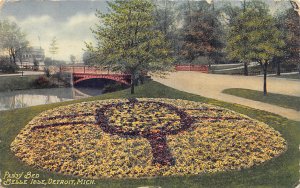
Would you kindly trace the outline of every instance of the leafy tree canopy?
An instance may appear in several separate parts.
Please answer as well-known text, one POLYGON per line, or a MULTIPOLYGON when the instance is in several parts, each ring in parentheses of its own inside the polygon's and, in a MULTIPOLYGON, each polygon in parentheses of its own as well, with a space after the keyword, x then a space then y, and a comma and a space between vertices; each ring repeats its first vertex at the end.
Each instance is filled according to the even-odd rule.
POLYGON ((268 63, 275 55, 279 55, 283 53, 281 49, 285 44, 281 37, 281 33, 275 26, 275 21, 271 15, 268 12, 267 8, 264 6, 258 6, 259 8, 255 7, 248 9, 243 13, 240 14, 235 20, 230 29, 228 40, 227 49, 230 59, 238 59, 242 61, 256 61, 262 63, 268 63))
POLYGON ((9 55, 10 62, 15 64, 18 57, 21 57, 23 53, 29 50, 29 46, 28 48, 29 43, 26 39, 26 37, 25 33, 21 31, 21 29, 16 23, 7 21, 8 20, 2 20, 4 21, 0 21, 0 48, 4 53, 9 55))
POLYGON ((201 56, 205 56, 212 60, 216 60, 221 55, 221 51, 224 45, 222 39, 223 32, 220 21, 218 19, 218 15, 216 11, 209 6, 206 2, 202 2, 196 3, 196 8, 191 6, 192 1, 187 3, 189 10, 185 18, 184 26, 182 31, 183 35, 183 42, 181 52, 182 57, 192 63, 192 61, 201 56))
POLYGON ((169 57, 170 52, 168 44, 164 41, 164 35, 159 31, 154 29, 155 24, 153 16, 154 5, 146 0, 130 0, 126 1, 120 0, 116 0, 113 2, 108 2, 110 13, 104 14, 98 11, 97 11, 96 16, 100 19, 100 23, 93 32, 97 40, 97 46, 92 46, 91 44, 87 44, 87 49, 93 53, 97 53, 105 57, 101 63, 103 65, 108 65, 113 70, 127 72, 132 74, 136 74, 140 71, 161 72, 167 71, 171 69, 172 58, 169 57))
POLYGON ((91 44, 87 44, 87 47, 90 52, 104 56, 103 60, 99 62, 104 68, 108 68, 114 71, 121 71, 131 74, 132 88, 131 92, 134 93, 134 80, 136 75, 145 72, 163 74, 171 69, 173 60, 170 55, 171 53, 169 44, 166 42, 165 37, 162 32, 156 29, 153 15, 154 9, 154 5, 148 0, 116 0, 112 2, 107 2, 111 12, 104 14, 97 10, 96 16, 100 19, 100 24, 97 25, 95 30, 92 30, 97 41, 97 45, 95 47, 91 44))

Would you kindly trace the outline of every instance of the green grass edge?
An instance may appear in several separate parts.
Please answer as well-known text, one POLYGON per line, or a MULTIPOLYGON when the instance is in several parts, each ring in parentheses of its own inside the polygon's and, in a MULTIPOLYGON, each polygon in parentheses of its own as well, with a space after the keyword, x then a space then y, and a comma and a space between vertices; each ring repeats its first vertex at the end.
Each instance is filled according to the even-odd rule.
POLYGON ((222 91, 222 93, 223 93, 240 97, 248 99, 262 102, 274 105, 280 106, 286 108, 294 109, 295 110, 300 111, 300 97, 287 95, 271 93, 267 93, 267 96, 264 96, 262 91, 253 90, 240 88, 230 88, 222 91))
MULTIPOLYGON (((38 170, 28 166, 18 160, 10 150, 10 144, 19 132, 33 117, 46 110, 60 106, 79 102, 117 98, 140 97, 166 98, 183 99, 207 103, 227 108, 246 115, 253 118, 266 123, 281 133, 288 143, 288 149, 284 154, 261 165, 245 170, 212 174, 194 175, 189 175, 181 177, 161 177, 142 179, 130 179, 120 180, 106 179, 96 180, 94 185, 84 185, 75 187, 114 187, 119 188, 146 186, 156 186, 177 188, 186 187, 283 187, 295 187, 299 180, 299 162, 300 154, 299 150, 300 136, 300 122, 289 120, 280 116, 267 112, 246 107, 241 105, 233 104, 206 98, 173 89, 160 84, 152 81, 136 87, 136 94, 130 96, 129 90, 125 90, 117 92, 79 100, 51 104, 0 112, 0 163, 1 179, 6 171, 15 172, 29 172, 41 174, 39 179, 79 179, 75 177, 66 176, 38 170)), ((12 187, 40 187, 40 185, 23 185, 21 186, 9 186, 12 187)), ((46 187, 62 187, 61 185, 49 185, 46 187)), ((66 185, 65 187, 72 187, 72 185, 66 185)))

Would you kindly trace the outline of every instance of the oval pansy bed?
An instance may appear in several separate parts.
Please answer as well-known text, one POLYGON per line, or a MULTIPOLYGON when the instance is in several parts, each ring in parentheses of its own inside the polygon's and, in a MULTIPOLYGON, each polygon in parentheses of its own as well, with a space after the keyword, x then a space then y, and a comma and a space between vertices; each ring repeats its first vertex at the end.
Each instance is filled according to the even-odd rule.
POLYGON ((42 113, 27 124, 20 132, 12 143, 11 148, 17 157, 27 164, 37 168, 64 174, 92 178, 106 178, 110 177, 117 178, 140 177, 196 174, 234 170, 238 170, 258 165, 279 155, 286 150, 286 142, 277 131, 265 124, 238 113, 222 108, 202 103, 183 100, 138 98, 140 99, 114 99, 80 103, 56 108, 42 113))

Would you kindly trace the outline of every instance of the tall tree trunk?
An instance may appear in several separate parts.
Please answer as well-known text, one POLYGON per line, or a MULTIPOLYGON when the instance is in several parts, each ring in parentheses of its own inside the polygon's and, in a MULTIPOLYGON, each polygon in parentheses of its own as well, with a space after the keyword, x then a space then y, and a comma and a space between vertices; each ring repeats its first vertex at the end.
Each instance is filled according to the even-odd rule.
POLYGON ((9 58, 11 65, 13 62, 13 54, 11 53, 13 53, 11 48, 9 48, 8 52, 9 50, 9 58))
POLYGON ((244 62, 244 75, 247 76, 248 76, 248 63, 246 62, 244 62))
POLYGON ((137 78, 135 78, 135 83, 134 81, 135 86, 138 86, 139 84, 139 79, 137 78))
POLYGON ((139 79, 142 86, 144 83, 144 75, 140 74, 139 77, 139 79))
POLYGON ((131 75, 131 94, 134 94, 135 80, 135 75, 133 72, 131 75))
POLYGON ((189 15, 189 22, 191 23, 192 22, 191 13, 191 9, 190 0, 188 0, 187 3, 188 3, 189 15))
POLYGON ((13 57, 13 62, 16 66, 16 58, 14 54, 13 57))
POLYGON ((243 11, 245 14, 246 10, 246 0, 244 0, 243 3, 243 11))
POLYGON ((277 76, 280 76, 281 72, 280 61, 279 59, 276 64, 277 64, 277 76))
POLYGON ((166 41, 167 37, 167 4, 168 4, 166 0, 165 0, 164 15, 164 27, 163 25, 164 29, 163 27, 165 38, 166 41))
POLYGON ((263 88, 264 96, 268 95, 267 94, 267 82, 266 84, 267 80, 267 67, 268 65, 266 61, 263 65, 263 68, 264 80, 263 88))

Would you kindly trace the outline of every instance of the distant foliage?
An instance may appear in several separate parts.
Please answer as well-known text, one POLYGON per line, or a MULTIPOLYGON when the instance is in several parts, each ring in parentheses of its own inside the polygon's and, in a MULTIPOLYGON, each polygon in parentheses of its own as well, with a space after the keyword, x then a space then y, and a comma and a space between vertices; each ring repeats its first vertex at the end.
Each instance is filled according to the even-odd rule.
POLYGON ((0 49, 2 53, 7 54, 8 54, 10 63, 16 64, 16 60, 22 61, 22 55, 27 52, 30 51, 29 46, 28 48, 29 43, 26 38, 26 35, 16 23, 8 21, 9 20, 0 20, 0 49))
POLYGON ((53 55, 57 54, 59 49, 58 47, 57 38, 55 37, 53 37, 49 47, 49 52, 53 55))
POLYGON ((266 95, 267 92, 266 87, 266 77, 268 64, 270 63, 275 56, 282 56, 284 53, 283 48, 285 47, 285 43, 283 39, 281 33, 275 25, 275 19, 270 15, 268 7, 263 2, 255 1, 255 6, 249 8, 242 13, 235 19, 230 28, 228 39, 228 43, 226 48, 230 59, 237 59, 246 62, 256 61, 260 64, 264 73, 264 94, 266 95))
POLYGON ((184 13, 183 22, 183 26, 180 33, 181 37, 181 48, 179 54, 181 58, 180 59, 189 63, 193 63, 198 64, 200 58, 206 57, 205 64, 209 63, 209 65, 213 62, 217 62, 221 61, 222 51, 224 44, 222 38, 224 35, 223 29, 221 23, 218 18, 219 13, 215 10, 214 6, 204 1, 188 1, 183 4, 182 10, 184 13))
POLYGON ((245 61, 256 61, 262 64, 267 63, 276 55, 283 54, 283 51, 280 50, 285 44, 281 37, 281 33, 275 26, 275 22, 274 18, 270 15, 267 8, 266 9, 264 5, 248 9, 237 17, 234 22, 230 28, 228 39, 227 50, 228 54, 231 59, 237 59, 245 61))
POLYGON ((44 76, 42 76, 38 77, 36 80, 35 79, 33 83, 35 87, 39 88, 43 88, 51 86, 50 80, 44 76))
POLYGON ((284 18, 283 28, 286 35, 286 39, 285 41, 287 45, 286 46, 287 48, 285 49, 286 57, 288 62, 294 63, 299 65, 300 63, 300 18, 294 10, 290 9, 286 11, 284 18))
POLYGON ((19 67, 15 64, 10 62, 10 59, 7 57, 0 57, 0 71, 4 73, 13 73, 17 72, 18 68, 19 67))

